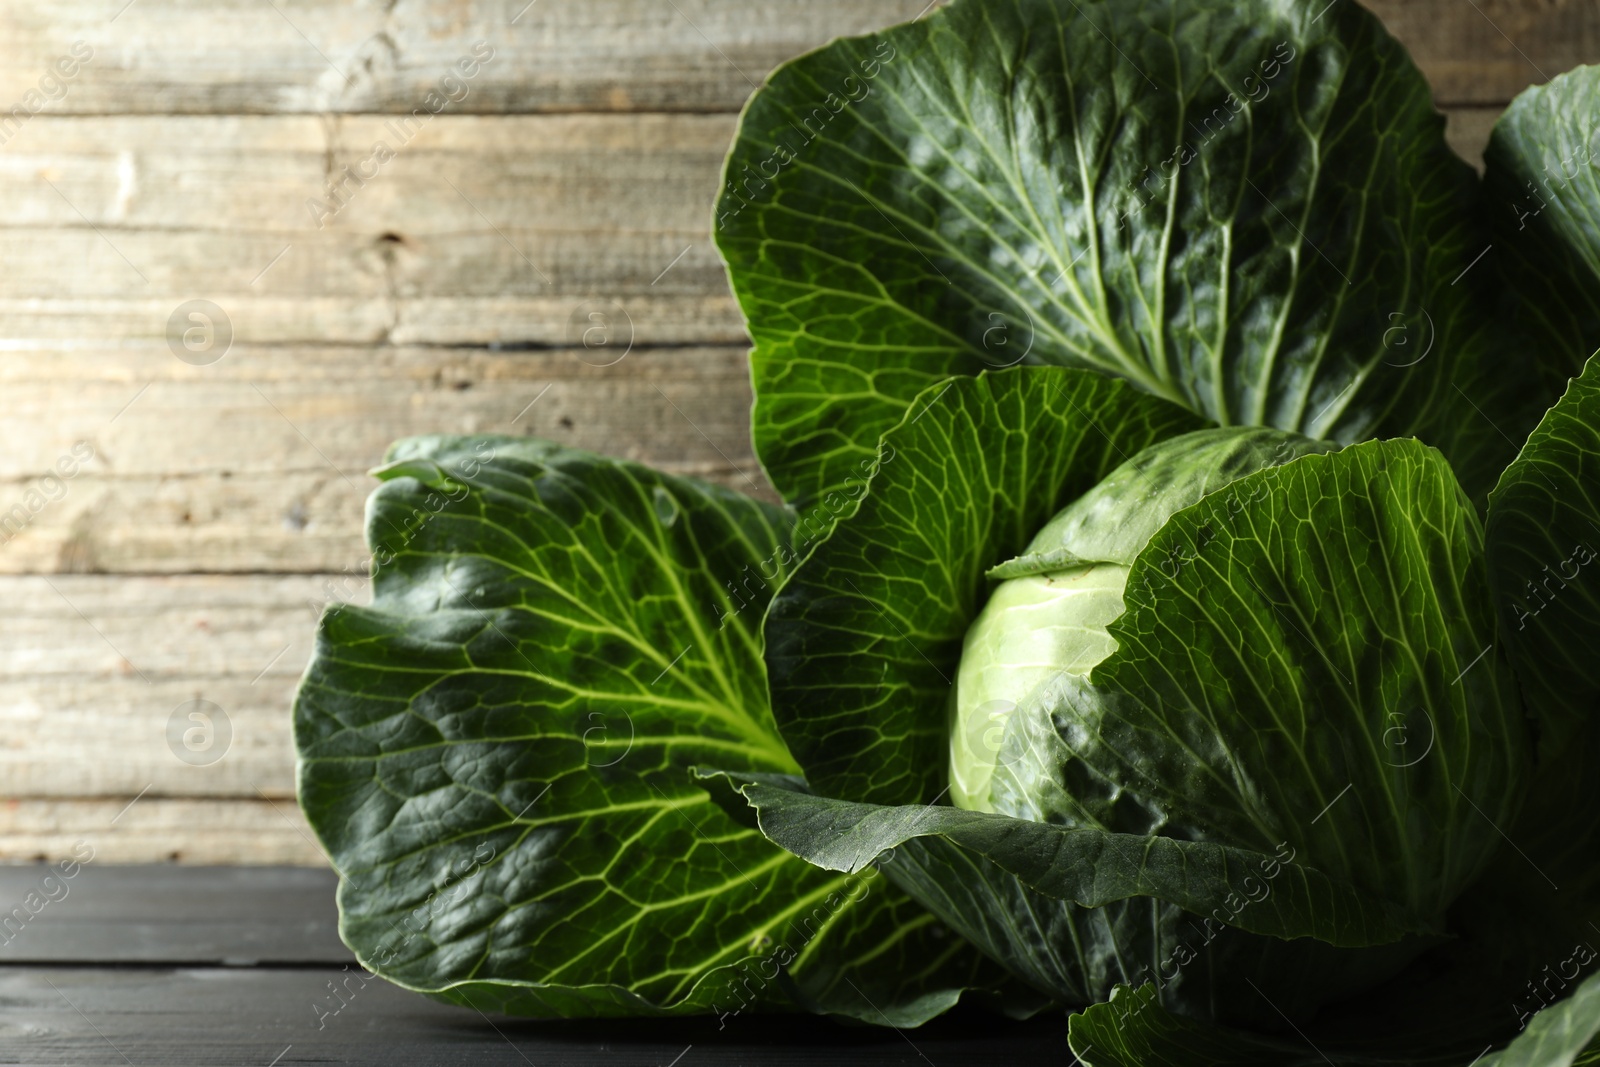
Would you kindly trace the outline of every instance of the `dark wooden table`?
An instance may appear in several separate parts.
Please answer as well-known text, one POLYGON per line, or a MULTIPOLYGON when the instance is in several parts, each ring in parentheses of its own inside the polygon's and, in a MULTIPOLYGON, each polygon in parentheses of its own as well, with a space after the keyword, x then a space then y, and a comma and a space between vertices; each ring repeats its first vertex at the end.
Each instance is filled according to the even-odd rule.
POLYGON ((305 868, 90 867, 40 893, 45 867, 0 867, 0 921, 37 891, 34 903, 56 895, 23 924, 14 919, 0 934, 0 1064, 213 1065, 220 1067, 286 1067, 291 1064, 454 1065, 677 1067, 908 1065, 927 1067, 1067 1065, 1066 1020, 1061 1015, 1018 1025, 969 1009, 914 1031, 849 1026, 809 1017, 744 1017, 719 1028, 716 1018, 549 1023, 491 1017, 437 1003, 377 981, 360 988, 337 1014, 322 1014, 334 1003, 328 985, 355 962, 337 937, 333 873, 305 868))

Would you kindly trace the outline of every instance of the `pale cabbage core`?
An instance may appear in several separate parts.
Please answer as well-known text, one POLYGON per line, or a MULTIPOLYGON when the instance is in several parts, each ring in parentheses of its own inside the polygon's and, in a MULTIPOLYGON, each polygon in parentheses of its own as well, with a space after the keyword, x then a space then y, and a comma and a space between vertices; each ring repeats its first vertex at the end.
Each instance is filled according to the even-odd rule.
MULTIPOLYGON (((1021 759, 1030 749, 1009 755, 1004 741, 1012 711, 1040 685, 1061 674, 1085 676, 1117 648, 1106 629, 1123 611, 1122 597, 1131 565, 1173 514, 1259 470, 1339 446, 1264 427, 1219 427, 1174 437, 1145 448, 1055 514, 1036 533, 1024 552, 985 571, 994 585, 991 598, 968 629, 952 694, 950 732, 950 794, 956 807, 992 812, 991 787, 997 759, 1021 759)), ((1023 727, 1047 726, 1031 719, 1023 727)))
POLYGON ((950 796, 955 807, 991 812, 990 784, 1011 710, 1037 686, 1062 672, 1084 676, 1117 647, 1105 628, 1123 611, 1122 595, 1130 568, 1118 564, 1098 563, 1009 579, 999 583, 966 634, 954 689, 950 738, 950 796))

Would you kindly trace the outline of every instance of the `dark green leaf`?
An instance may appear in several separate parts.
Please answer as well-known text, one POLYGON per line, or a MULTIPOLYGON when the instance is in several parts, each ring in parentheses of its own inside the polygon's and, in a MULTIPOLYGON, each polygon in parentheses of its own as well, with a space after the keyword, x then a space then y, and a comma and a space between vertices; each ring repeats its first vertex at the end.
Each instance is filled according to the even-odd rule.
POLYGON ((1072 1016, 1069 1023, 1069 1045, 1084 1067, 1323 1067, 1331 1062, 1338 1067, 1354 1067, 1346 1060, 1331 1061, 1316 1050, 1171 1014, 1162 1007, 1152 985, 1137 987, 1119 986, 1109 999, 1072 1016))
MULTIPOLYGON (((918 837, 883 854, 891 878, 964 937, 1025 982, 1065 1005, 1094 1003, 1127 971, 1156 965, 1183 936, 1184 913, 1174 905, 1149 897, 1130 898, 1090 910, 1035 890, 991 858, 938 837, 918 837)), ((1203 1001, 1209 989, 1207 968, 1191 967, 1175 976, 1167 991, 1173 1000, 1203 1001)), ((1236 932, 1215 928, 1189 938, 1197 947, 1206 935, 1226 941, 1236 932)))
POLYGON ((1492 494, 1486 532, 1489 567, 1504 636, 1530 709, 1539 715, 1549 741, 1559 747, 1580 727, 1593 721, 1600 698, 1600 659, 1593 650, 1600 639, 1600 484, 1600 360, 1591 360, 1560 401, 1546 414, 1492 494))
POLYGON ((862 869, 871 862, 962 935, 1031 986, 1066 1004, 1090 1004, 1107 996, 1115 984, 1140 976, 1159 981, 1163 1003, 1202 1016, 1259 1024, 1267 1014, 1251 984, 1273 988, 1278 1009, 1304 1019, 1329 999, 1352 991, 1401 966, 1431 939, 1406 933, 1423 927, 1392 904, 1292 862, 1292 851, 1264 854, 1210 844, 1078 830, 931 805, 894 808, 817 798, 788 776, 734 775, 771 839, 830 869, 862 869), (1313 939, 1324 934, 1344 947, 1313 939))
POLYGON ((1544 417, 1491 496, 1486 528, 1487 557, 1503 635, 1528 709, 1541 727, 1537 769, 1526 808, 1510 829, 1493 879, 1485 879, 1469 899, 1479 939, 1512 962, 1501 971, 1520 1012, 1540 1005, 1527 981, 1545 979, 1542 969, 1559 961, 1575 944, 1600 945, 1600 809, 1600 663, 1593 650, 1600 633, 1600 455, 1600 359, 1593 358, 1544 417))
POLYGON ((1157 833, 1268 850, 1285 841, 1315 868, 1428 916, 1439 916, 1484 867, 1522 803, 1529 741, 1509 672, 1498 653, 1478 522, 1442 455, 1414 441, 1370 442, 1260 470, 1176 514, 1150 541, 1129 571, 1124 612, 1108 629, 1118 648, 1084 677, 1065 674, 1035 690, 1014 712, 990 793, 997 811, 1134 833, 1157 833))
POLYGON ((522 438, 430 438, 401 442, 370 505, 368 533, 377 565, 372 606, 330 609, 295 707, 301 805, 341 874, 341 934, 363 962, 394 983, 486 1010, 562 1016, 740 1011, 788 1004, 910 1026, 948 1006, 964 987, 993 977, 972 951, 883 879, 832 875, 794 859, 724 813, 686 771, 697 760, 769 773, 796 770, 768 711, 757 623, 769 594, 743 581, 753 569, 779 579, 787 566, 789 518, 779 510, 716 488, 522 438))
POLYGON ((1494 224, 1493 266, 1497 267, 1506 293, 1499 312, 1521 333, 1518 338, 1546 367, 1555 391, 1600 347, 1600 113, 1594 103, 1600 92, 1600 66, 1577 68, 1520 94, 1495 125, 1486 154, 1485 195, 1494 224))
POLYGON ((715 233, 754 340, 755 448, 784 498, 809 511, 874 455, 879 435, 905 418, 919 392, 946 376, 1027 362, 1085 367, 1126 379, 1222 424, 1270 425, 1340 442, 1414 432, 1437 437, 1477 492, 1514 450, 1481 419, 1505 423, 1482 367, 1481 271, 1455 284, 1488 241, 1478 230, 1475 175, 1447 149, 1426 82, 1401 48, 1360 5, 1271 0, 959 0, 915 22, 869 36, 838 41, 780 67, 751 99, 727 165, 715 233))
POLYGON ((1382 898, 1293 860, 1293 854, 1262 852, 1205 842, 1109 833, 1094 829, 1078 829, 935 805, 882 806, 814 796, 783 775, 730 774, 757 813, 762 832, 786 849, 827 870, 857 872, 875 863, 893 876, 899 857, 886 854, 920 838, 937 838, 995 864, 1038 893, 1089 909, 1139 896, 1155 897, 1202 915, 1227 907, 1229 926, 1277 938, 1311 937, 1351 947, 1380 945, 1432 929, 1429 924, 1382 898))

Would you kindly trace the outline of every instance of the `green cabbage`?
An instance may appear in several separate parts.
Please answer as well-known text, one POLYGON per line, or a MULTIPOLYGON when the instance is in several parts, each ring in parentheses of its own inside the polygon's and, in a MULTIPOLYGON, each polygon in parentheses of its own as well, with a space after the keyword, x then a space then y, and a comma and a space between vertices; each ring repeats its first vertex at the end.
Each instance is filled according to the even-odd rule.
POLYGON ((752 441, 783 507, 630 463, 516 437, 424 438, 396 444, 368 509, 374 602, 328 610, 294 708, 301 807, 340 872, 341 933, 363 964, 396 984, 467 1007, 549 1017, 812 1011, 900 1027, 920 1025, 972 993, 1014 1015, 1069 1010, 1071 1050, 1088 1065, 1567 1066, 1600 1056, 1600 714, 1600 227, 1600 67, 1581 68, 1524 93, 1495 127, 1482 180, 1449 150, 1426 83, 1399 45, 1354 0, 957 0, 908 24, 827 45, 776 69, 744 111, 717 204, 716 239, 753 340, 752 441))
POLYGON ((950 796, 956 807, 993 812, 989 784, 1012 711, 1040 686, 1062 673, 1083 677, 1117 648, 1107 629, 1123 612, 1122 596, 1130 567, 1150 538, 1175 513, 1247 474, 1303 455, 1329 451, 1333 445, 1278 431, 1241 428, 1198 431, 1149 446, 1044 524, 1022 554, 989 570, 990 578, 1001 579, 965 636, 953 697, 950 736, 950 796))

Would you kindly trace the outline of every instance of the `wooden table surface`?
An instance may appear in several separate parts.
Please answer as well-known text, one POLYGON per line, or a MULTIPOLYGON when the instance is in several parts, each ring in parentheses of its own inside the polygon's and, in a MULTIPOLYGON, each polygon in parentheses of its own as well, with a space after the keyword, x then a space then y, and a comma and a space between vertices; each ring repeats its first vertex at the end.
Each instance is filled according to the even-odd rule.
MULTIPOLYGON (((93 454, 19 533, 0 532, 0 862, 60 856, 86 840, 102 862, 323 863, 294 805, 289 706, 322 604, 365 597, 361 519, 370 468, 395 437, 426 432, 526 432, 763 493, 749 448, 745 334, 709 236, 710 207, 739 106, 773 65, 830 38, 917 16, 925 0, 63 0, 0 0, 0 116, 37 89, 58 57, 89 52, 61 93, 25 122, 0 126, 0 513, 28 500, 43 475, 77 447, 93 454), (394 128, 474 48, 493 52, 439 116, 400 137, 394 128), (218 359, 197 366, 173 355, 194 299, 219 307, 218 359), (219 727, 212 761, 180 760, 168 736, 198 707, 219 727), (380 138, 399 152, 330 214, 326 183, 367 158, 380 138), (574 343, 596 307, 613 322, 605 360, 574 343)), ((1475 159, 1499 110, 1523 86, 1600 56, 1600 0, 1377 0, 1374 6, 1429 76, 1459 151, 1475 159)))
MULTIPOLYGON (((90 863, 50 892, 54 898, 0 946, 0 1064, 130 1065, 259 1067, 336 1062, 391 1067, 457 1064, 553 1067, 854 1067, 858 1065, 921 1067, 1065 1067, 1069 1062, 1064 1015, 1017 1024, 972 1009, 914 1031, 839 1025, 822 1019, 786 1016, 715 1018, 548 1023, 492 1017, 437 1003, 377 980, 365 981, 337 937, 332 871, 305 868, 103 867, 90 863)), ((9 909, 39 887, 39 870, 0 867, 0 906, 9 909)))

